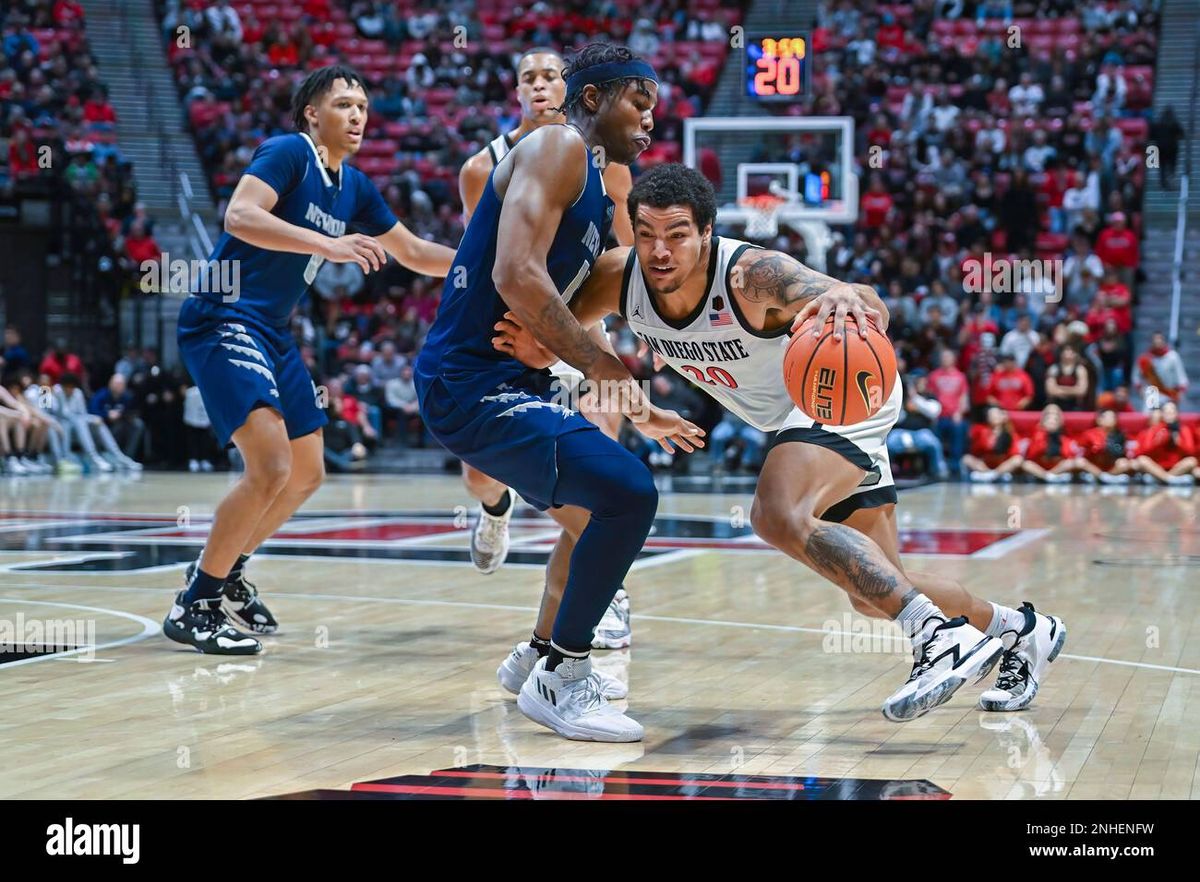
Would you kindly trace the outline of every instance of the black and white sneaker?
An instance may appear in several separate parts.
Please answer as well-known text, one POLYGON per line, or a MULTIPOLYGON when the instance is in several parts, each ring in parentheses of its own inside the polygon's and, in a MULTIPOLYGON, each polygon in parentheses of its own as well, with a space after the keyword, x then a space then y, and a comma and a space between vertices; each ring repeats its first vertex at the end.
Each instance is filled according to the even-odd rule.
POLYGON ((263 645, 253 637, 240 633, 229 624, 221 608, 221 599, 201 599, 185 605, 182 589, 176 595, 171 609, 163 624, 164 635, 177 642, 193 646, 199 652, 210 654, 239 655, 250 655, 260 653, 263 645))
POLYGON ((994 668, 1004 651, 1004 643, 998 638, 989 637, 970 625, 966 618, 961 616, 944 621, 939 617, 929 617, 914 638, 914 664, 907 682, 886 700, 882 708, 885 717, 894 722, 904 722, 914 719, 947 702, 959 688, 968 682, 979 682, 994 668))
MULTIPOLYGON (((223 586, 222 609, 226 616, 239 626, 254 633, 261 634, 274 634, 278 628, 277 621, 262 601, 256 587, 243 576, 226 581, 223 586)), ((190 584, 198 563, 194 561, 188 567, 185 574, 185 585, 190 584)))
POLYGON ((1020 609, 1030 621, 1024 634, 1019 636, 1012 648, 1005 651, 1001 660, 998 679, 992 688, 981 694, 979 707, 986 711, 1000 712, 1020 710, 1030 705, 1037 694, 1050 663, 1058 656, 1065 644, 1067 629, 1062 619, 1037 612, 1027 601, 1020 609))

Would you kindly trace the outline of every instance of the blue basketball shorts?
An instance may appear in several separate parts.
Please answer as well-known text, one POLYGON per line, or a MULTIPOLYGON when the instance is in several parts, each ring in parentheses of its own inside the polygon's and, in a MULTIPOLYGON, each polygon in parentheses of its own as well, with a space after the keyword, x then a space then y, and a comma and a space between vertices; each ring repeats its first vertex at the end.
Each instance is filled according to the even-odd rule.
POLYGON ((428 429, 445 448, 476 469, 516 490, 525 501, 542 510, 564 504, 573 504, 573 500, 555 499, 559 480, 558 439, 568 433, 585 432, 597 453, 628 455, 631 468, 642 465, 580 413, 562 404, 552 376, 532 372, 480 394, 437 377, 417 384, 421 413, 428 429))
POLYGON ((181 308, 178 331, 178 343, 183 362, 198 388, 219 443, 223 448, 246 421, 251 411, 260 406, 270 407, 278 411, 284 419, 289 439, 295 439, 314 432, 328 423, 318 391, 288 330, 277 330, 246 315, 195 297, 189 297, 181 308))

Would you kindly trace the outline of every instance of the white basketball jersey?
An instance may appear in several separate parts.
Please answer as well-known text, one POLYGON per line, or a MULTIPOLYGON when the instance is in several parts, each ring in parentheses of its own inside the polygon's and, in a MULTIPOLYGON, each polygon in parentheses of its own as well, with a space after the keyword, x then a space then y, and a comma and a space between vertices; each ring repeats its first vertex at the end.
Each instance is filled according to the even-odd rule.
POLYGON ((708 393, 725 408, 762 431, 776 431, 795 408, 783 381, 783 358, 788 342, 787 325, 768 335, 750 328, 730 292, 729 273, 746 248, 758 247, 741 241, 713 236, 706 294, 692 314, 678 321, 661 316, 647 288, 635 251, 631 251, 623 279, 620 312, 633 332, 677 372, 708 393))

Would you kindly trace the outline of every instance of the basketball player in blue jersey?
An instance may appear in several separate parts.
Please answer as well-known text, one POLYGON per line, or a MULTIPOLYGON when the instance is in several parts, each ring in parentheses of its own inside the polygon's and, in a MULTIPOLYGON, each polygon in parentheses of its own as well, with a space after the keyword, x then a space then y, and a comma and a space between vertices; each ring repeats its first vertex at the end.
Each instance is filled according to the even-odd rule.
MULTIPOLYGON (((974 597, 957 580, 903 570, 894 508, 897 498, 885 441, 900 411, 900 383, 880 411, 860 424, 822 427, 794 406, 782 380, 785 335, 813 315, 822 329, 827 315, 835 314, 835 335, 844 332, 847 311, 863 329, 869 317, 886 329, 887 309, 870 286, 844 284, 809 268, 785 254, 712 234, 717 199, 711 185, 698 171, 679 164, 657 166, 640 177, 628 199, 637 239, 634 249, 618 248, 605 253, 569 307, 585 326, 615 313, 672 368, 759 430, 777 433, 760 472, 751 518, 756 534, 840 587, 860 614, 897 620, 911 639, 915 661, 907 681, 884 702, 883 714, 896 722, 913 719, 948 701, 960 686, 986 677, 999 659, 1000 672, 993 688, 982 694, 979 707, 991 711, 1018 711, 1031 703, 1049 665, 1065 643, 1066 629, 1061 619, 1036 612, 1030 604, 1014 609, 974 597), (723 311, 732 321, 711 322, 723 311)), ((553 358, 510 316, 498 323, 497 348, 534 367, 553 358)), ((547 592, 541 614, 553 616, 557 600, 547 592)))
MULTIPOLYGON (((565 122, 561 108, 565 97, 564 58, 554 49, 539 47, 528 50, 518 59, 516 92, 521 111, 521 122, 514 130, 501 134, 468 160, 459 172, 459 186, 464 209, 464 224, 468 223, 494 168, 522 137, 542 126, 565 122)), ((478 570, 487 575, 501 568, 509 550, 509 524, 516 500, 511 489, 464 462, 461 467, 466 490, 481 504, 471 539, 471 559, 478 570)), ((614 203, 612 233, 620 245, 632 245, 633 237, 625 202, 632 182, 629 167, 613 162, 604 167, 602 176, 606 194, 614 203)), ((630 604, 624 585, 617 593, 596 630, 592 645, 598 649, 618 649, 631 645, 630 604)), ((564 530, 550 555, 546 577, 558 595, 565 584, 574 539, 564 530)), ((618 438, 622 422, 620 413, 597 411, 589 407, 589 398, 579 400, 581 411, 609 437, 618 438)), ((560 360, 549 369, 560 381, 577 383, 583 375, 560 360)), ((591 331, 601 346, 604 330, 601 324, 591 331)), ((518 648, 525 653, 535 652, 527 643, 518 648)))
POLYGON ((369 109, 364 81, 354 70, 337 64, 313 73, 301 84, 292 104, 296 133, 268 138, 260 145, 229 201, 221 236, 209 260, 210 267, 234 267, 209 273, 211 277, 240 280, 235 291, 194 291, 181 308, 178 329, 180 354, 197 385, 221 446, 233 441, 245 461, 245 474, 219 504, 202 556, 188 568, 185 590, 180 591, 164 623, 165 636, 211 654, 252 654, 261 651, 260 641, 236 630, 226 618, 258 634, 274 633, 278 624, 243 573, 248 556, 280 527, 317 488, 323 479, 323 403, 288 329, 290 315, 324 261, 355 262, 367 273, 381 269, 389 254, 410 269, 436 277, 446 276, 454 255, 451 249, 421 240, 399 223, 367 177, 346 162, 361 146, 369 109))
POLYGON ((702 432, 675 413, 654 407, 607 344, 587 335, 565 304, 586 279, 609 232, 614 204, 605 196, 600 169, 610 161, 628 165, 649 145, 658 80, 652 68, 622 47, 599 43, 583 47, 567 68, 566 125, 544 125, 521 140, 493 170, 459 248, 445 286, 439 312, 416 363, 415 378, 423 420, 440 443, 464 461, 519 493, 527 502, 550 513, 576 540, 563 597, 554 623, 546 656, 538 662, 517 699, 524 714, 568 738, 616 742, 641 740, 643 727, 609 704, 589 659, 593 632, 647 538, 657 507, 657 492, 648 468, 569 405, 547 370, 531 370, 493 347, 494 325, 509 309, 556 355, 592 381, 606 403, 630 418, 638 430, 667 449, 693 450, 702 432))

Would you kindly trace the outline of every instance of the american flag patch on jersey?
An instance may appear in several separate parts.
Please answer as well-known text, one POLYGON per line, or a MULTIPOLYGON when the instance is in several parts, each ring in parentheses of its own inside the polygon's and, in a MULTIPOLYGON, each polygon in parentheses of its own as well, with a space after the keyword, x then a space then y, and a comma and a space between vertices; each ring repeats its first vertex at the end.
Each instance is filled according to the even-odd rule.
POLYGON ((726 312, 719 313, 709 313, 710 323, 715 327, 720 327, 727 326, 732 324, 732 317, 730 313, 726 312))

